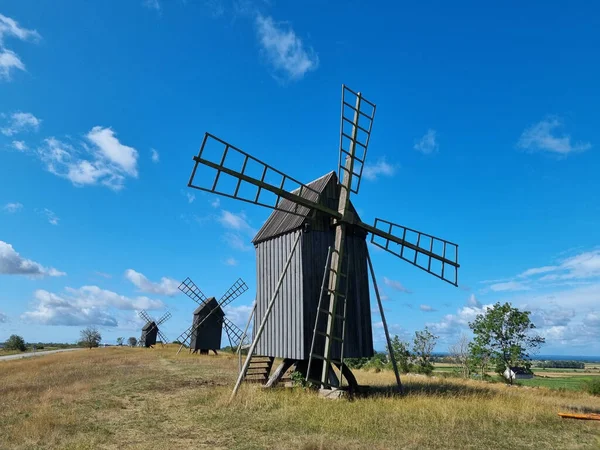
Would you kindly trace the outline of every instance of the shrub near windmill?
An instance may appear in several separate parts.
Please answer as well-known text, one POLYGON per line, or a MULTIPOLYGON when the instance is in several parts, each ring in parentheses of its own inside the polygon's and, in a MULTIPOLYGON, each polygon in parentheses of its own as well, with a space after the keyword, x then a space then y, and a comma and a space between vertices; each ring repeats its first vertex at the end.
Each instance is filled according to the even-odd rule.
POLYGON ((243 332, 232 322, 227 318, 223 309, 241 295, 249 289, 241 277, 226 291, 218 301, 213 297, 207 298, 194 282, 188 276, 180 285, 178 289, 199 305, 193 312, 193 321, 191 326, 179 336, 177 341, 181 343, 177 355, 185 345, 189 345, 189 350, 193 353, 208 354, 210 349, 217 355, 217 350, 221 348, 222 329, 225 329, 231 348, 237 346, 243 339, 243 332))
MULTIPOLYGON (((371 243, 457 287, 458 246, 448 241, 377 218, 372 226, 362 222, 350 200, 351 194, 359 191, 376 106, 361 95, 343 86, 338 173, 332 172, 306 185, 213 135, 206 133, 188 183, 189 187, 275 209, 254 240, 257 257, 257 295, 254 314, 253 341, 233 392, 234 395, 251 365, 254 353, 273 359, 277 357, 284 360, 266 384, 271 386, 292 366, 306 378, 326 389, 340 387, 344 377, 351 387, 356 387, 356 381, 344 361, 345 357, 371 357, 373 352, 368 274, 372 277, 389 349, 390 339, 366 242, 367 233, 372 233, 371 243)), ((398 386, 402 387, 393 356, 391 355, 398 386)))

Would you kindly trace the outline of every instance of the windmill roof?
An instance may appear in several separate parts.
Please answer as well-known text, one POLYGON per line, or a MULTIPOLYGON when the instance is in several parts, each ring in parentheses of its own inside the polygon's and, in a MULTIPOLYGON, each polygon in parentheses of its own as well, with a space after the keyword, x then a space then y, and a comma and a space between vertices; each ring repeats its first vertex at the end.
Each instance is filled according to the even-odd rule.
POLYGON ((212 314, 216 316, 214 317, 219 317, 224 315, 222 309, 214 296, 208 299, 208 300, 201 304, 194 310, 193 315, 197 315, 201 313, 204 308, 209 312, 213 309, 217 310, 212 314))
POLYGON ((149 322, 147 322, 142 329, 144 331, 146 331, 150 329, 154 326, 155 326, 155 322, 153 321, 149 322))
MULTIPOLYGON (((297 214, 289 213, 278 210, 273 211, 256 235, 252 242, 257 243, 280 235, 301 227, 307 217, 312 211, 307 207, 299 206, 295 203, 286 199, 281 199, 279 206, 280 209, 291 211, 297 206, 297 214)), ((302 197, 316 202, 318 194, 319 196, 333 177, 337 181, 336 173, 332 171, 313 181, 306 185, 318 193, 306 190, 302 193, 302 197)), ((291 192, 299 194, 299 188, 291 192)))
MULTIPOLYGON (((307 218, 313 211, 307 207, 299 206, 293 202, 282 198, 279 204, 279 208, 290 212, 293 208, 297 208, 297 214, 290 213, 278 210, 274 210, 267 220, 256 234, 252 241, 255 244, 281 235, 292 231, 301 227, 307 218)), ((322 194, 330 183, 335 183, 337 186, 337 176, 334 170, 307 184, 307 186, 314 191, 304 190, 302 197, 308 200, 317 201, 318 195, 322 194)), ((337 209, 337 204, 327 206, 337 209)), ((299 189, 292 191, 292 193, 299 194, 299 189)), ((349 207, 355 212, 352 205, 349 207)))

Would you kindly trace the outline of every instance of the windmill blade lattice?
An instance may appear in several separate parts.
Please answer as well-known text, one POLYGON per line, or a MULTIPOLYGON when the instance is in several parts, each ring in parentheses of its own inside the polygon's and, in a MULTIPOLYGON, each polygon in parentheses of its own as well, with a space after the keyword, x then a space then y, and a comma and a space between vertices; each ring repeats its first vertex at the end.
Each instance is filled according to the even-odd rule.
POLYGON ((194 301, 200 305, 204 303, 208 299, 203 293, 189 277, 181 283, 178 289, 189 297, 194 301))
POLYGON ((244 332, 236 325, 230 320, 226 317, 223 317, 223 326, 228 336, 232 349, 237 348, 244 337, 244 332))
POLYGON ((160 325, 165 322, 172 317, 172 315, 168 310, 156 323, 157 326, 160 325))
POLYGON ((142 310, 138 312, 138 315, 144 320, 148 323, 153 321, 153 319, 149 316, 145 310, 142 310))
POLYGON ((350 157, 353 161, 352 168, 352 181, 350 185, 351 192, 358 194, 368 148, 369 142, 376 109, 376 105, 366 99, 361 95, 351 90, 343 84, 342 89, 341 122, 340 127, 340 145, 338 169, 338 176, 339 180, 343 180, 344 176, 349 176, 346 159, 350 157))
POLYGON ((458 245, 449 241, 381 219, 376 219, 373 227, 368 227, 372 234, 371 241, 374 245, 445 281, 458 287, 458 245))
POLYGON ((339 218, 339 213, 318 203, 320 193, 219 138, 206 132, 199 154, 193 158, 195 163, 188 185, 189 187, 235 199, 254 204, 298 215, 304 215, 311 209, 318 209, 339 218), (204 186, 194 184, 198 169, 200 164, 213 170, 209 173, 215 177, 201 176, 202 181, 212 178, 212 183, 208 183, 204 186), (232 166, 241 159, 241 172, 232 166), (208 151, 210 144, 217 145, 217 151, 208 151), (219 181, 223 184, 230 184, 228 193, 225 186, 220 186, 219 181), (277 184, 270 183, 266 180, 276 179, 277 184))
POLYGON ((219 301, 219 305, 223 308, 229 304, 241 295, 248 290, 248 286, 240 277, 223 295, 219 301))

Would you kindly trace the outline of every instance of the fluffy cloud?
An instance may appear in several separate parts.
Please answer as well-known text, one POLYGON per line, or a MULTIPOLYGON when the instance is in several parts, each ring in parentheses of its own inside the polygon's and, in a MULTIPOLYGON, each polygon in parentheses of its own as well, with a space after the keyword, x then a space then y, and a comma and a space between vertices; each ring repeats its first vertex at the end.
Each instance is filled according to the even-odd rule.
POLYGON ((73 326, 94 325, 115 327, 119 324, 112 309, 123 310, 156 309, 164 308, 164 304, 160 301, 144 297, 129 298, 108 290, 104 290, 96 286, 84 286, 78 289, 67 287, 63 294, 57 294, 44 290, 36 290, 34 294, 35 308, 21 315, 24 320, 45 325, 58 325, 73 326))
POLYGON ((47 268, 36 262, 22 257, 11 245, 3 241, 0 241, 0 274, 9 275, 25 275, 33 277, 38 277, 49 276, 54 277, 67 275, 65 274, 67 273, 61 272, 54 268, 47 268))
POLYGON ((7 323, 8 321, 8 316, 5 314, 1 312, 0 313, 0 323, 7 323))
POLYGON ((15 38, 22 41, 36 41, 40 39, 39 33, 34 30, 29 30, 20 26, 15 20, 4 15, 0 14, 0 80, 10 80, 11 72, 15 70, 25 71, 26 69, 24 64, 16 53, 6 48, 4 42, 6 37, 15 38))
POLYGON ((236 214, 225 210, 221 210, 221 214, 218 218, 218 222, 225 228, 231 230, 223 234, 223 240, 232 248, 243 251, 248 251, 252 250, 252 246, 247 243, 247 240, 256 234, 257 231, 248 223, 247 216, 243 213, 236 214))
POLYGON ((253 308, 254 307, 249 305, 245 305, 233 306, 229 305, 224 308, 224 311, 228 319, 243 330, 246 325, 253 308))
POLYGON ((238 265, 238 261, 234 258, 232 257, 225 259, 225 264, 229 266, 236 266, 238 265))
POLYGON ((363 176, 367 179, 372 181, 377 180, 379 176, 384 176, 391 177, 396 173, 397 167, 393 165, 386 162, 385 158, 382 158, 372 165, 366 164, 363 170, 363 176))
POLYGON ((158 151, 154 149, 151 149, 151 159, 153 163, 158 163, 160 159, 158 151))
POLYGON ((186 196, 188 200, 188 203, 193 203, 195 199, 196 198, 194 194, 187 192, 186 191, 186 196))
POLYGON ((307 72, 316 70, 319 64, 319 59, 317 55, 311 47, 305 47, 302 41, 288 24, 275 22, 271 16, 256 15, 256 24, 259 42, 262 50, 275 72, 277 76, 282 75, 289 80, 300 80, 307 72))
POLYGON ((160 295, 165 295, 171 297, 179 293, 178 286, 181 284, 177 280, 166 277, 161 278, 160 282, 152 282, 144 275, 132 269, 127 269, 124 276, 137 287, 142 292, 160 295))
POLYGON ((386 277, 383 277, 383 281, 385 285, 399 292, 408 293, 412 293, 412 291, 411 291, 405 287, 398 281, 390 279, 386 277))
POLYGON ((9 120, 7 126, 0 129, 0 132, 6 136, 12 136, 16 134, 28 131, 38 131, 39 127, 41 123, 41 120, 30 113, 19 112, 15 112, 9 116, 9 120))
POLYGON ((22 210, 23 206, 21 203, 17 202, 13 203, 7 203, 3 208, 4 211, 11 214, 14 213, 18 212, 22 210))
POLYGON ((44 215, 50 224, 56 226, 58 225, 60 219, 58 218, 54 212, 46 208, 45 208, 39 212, 43 215, 44 215))
POLYGON ((516 147, 533 152, 536 151, 547 152, 561 155, 588 150, 592 145, 588 142, 580 142, 572 143, 570 136, 565 134, 559 135, 555 132, 563 125, 561 119, 557 117, 550 117, 535 124, 524 131, 520 137, 516 147))
POLYGON ((48 171, 56 175, 67 179, 77 186, 93 185, 100 184, 114 190, 119 190, 123 188, 126 177, 137 178, 138 174, 137 168, 138 152, 134 148, 121 144, 112 129, 95 126, 86 136, 87 142, 82 142, 79 147, 58 140, 52 137, 45 140, 43 145, 38 152, 41 159, 46 165, 48 171))
POLYGON ((24 141, 16 141, 18 140, 12 141, 12 147, 19 151, 26 151, 28 148, 24 141))
POLYGON ((415 140, 414 149, 424 154, 431 154, 437 151, 439 147, 436 137, 436 131, 430 128, 419 140, 415 140))
POLYGON ((438 311, 431 306, 426 304, 421 304, 419 307, 420 310, 424 312, 433 312, 438 311))

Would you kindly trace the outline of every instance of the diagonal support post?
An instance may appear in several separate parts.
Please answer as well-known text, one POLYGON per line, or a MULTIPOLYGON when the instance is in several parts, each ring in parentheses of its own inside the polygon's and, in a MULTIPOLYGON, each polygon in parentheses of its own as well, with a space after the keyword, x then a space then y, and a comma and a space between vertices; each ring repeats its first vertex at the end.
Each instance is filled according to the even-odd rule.
POLYGON ((391 344, 391 341, 388 329, 380 296, 370 255, 367 248, 367 259, 373 284, 377 299, 381 317, 387 343, 388 354, 392 363, 398 387, 401 394, 403 393, 403 387, 400 378, 396 360, 393 351, 391 344))
POLYGON ((248 368, 256 346, 264 330, 266 323, 271 312, 288 269, 303 231, 299 231, 285 265, 280 276, 276 286, 260 324, 253 341, 249 349, 243 366, 239 373, 238 377, 230 398, 230 402, 235 397, 248 368))

